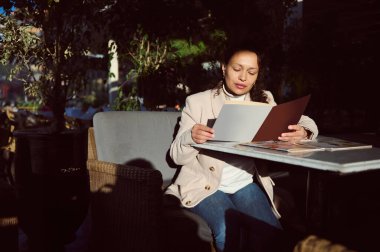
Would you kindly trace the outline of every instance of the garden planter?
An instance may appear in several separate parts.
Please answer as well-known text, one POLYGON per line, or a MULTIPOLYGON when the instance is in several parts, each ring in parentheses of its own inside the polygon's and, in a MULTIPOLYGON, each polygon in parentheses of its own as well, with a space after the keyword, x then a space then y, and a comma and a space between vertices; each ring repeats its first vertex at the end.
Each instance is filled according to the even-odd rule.
POLYGON ((31 251, 48 252, 64 251, 64 245, 75 239, 75 232, 86 217, 89 200, 89 184, 86 166, 87 152, 87 130, 77 131, 67 131, 56 134, 43 133, 40 129, 17 131, 14 134, 16 138, 15 177, 19 201, 19 219, 21 227, 28 237, 28 245, 31 251))

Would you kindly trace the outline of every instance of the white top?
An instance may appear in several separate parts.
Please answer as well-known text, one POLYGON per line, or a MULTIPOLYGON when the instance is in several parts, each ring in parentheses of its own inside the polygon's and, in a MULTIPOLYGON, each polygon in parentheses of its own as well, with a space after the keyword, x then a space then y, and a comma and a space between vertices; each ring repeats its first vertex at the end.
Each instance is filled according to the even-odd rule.
MULTIPOLYGON (((221 182, 218 189, 226 193, 234 193, 241 189, 247 185, 253 182, 252 174, 251 174, 244 170, 235 167, 230 165, 223 167, 222 177, 221 178, 221 182)), ((223 90, 226 96, 226 99, 229 100, 243 101, 245 99, 245 95, 237 96, 235 96, 229 93, 225 90, 224 85, 223 86, 223 90)))

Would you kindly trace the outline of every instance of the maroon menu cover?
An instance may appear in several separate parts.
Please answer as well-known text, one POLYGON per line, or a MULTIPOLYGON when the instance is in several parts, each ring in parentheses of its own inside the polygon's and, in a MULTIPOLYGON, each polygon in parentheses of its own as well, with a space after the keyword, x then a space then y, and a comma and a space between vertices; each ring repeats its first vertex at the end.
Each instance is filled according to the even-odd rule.
POLYGON ((310 94, 303 97, 287 102, 274 106, 271 110, 259 129, 255 136, 253 137, 252 141, 260 141, 277 140, 281 133, 288 132, 288 125, 297 124, 300 118, 304 112, 308 103, 310 99, 310 94))

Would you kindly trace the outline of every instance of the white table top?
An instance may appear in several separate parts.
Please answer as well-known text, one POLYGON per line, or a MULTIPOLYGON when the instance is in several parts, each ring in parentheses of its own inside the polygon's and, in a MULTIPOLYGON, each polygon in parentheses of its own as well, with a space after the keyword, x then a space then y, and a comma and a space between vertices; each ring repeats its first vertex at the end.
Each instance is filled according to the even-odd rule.
POLYGON ((205 149, 240 155, 245 156, 267 160, 289 164, 301 166, 319 170, 323 170, 346 174, 371 170, 380 169, 380 148, 375 148, 338 151, 320 151, 292 154, 287 152, 240 145, 235 142, 207 142, 205 143, 192 145, 197 148, 205 149))

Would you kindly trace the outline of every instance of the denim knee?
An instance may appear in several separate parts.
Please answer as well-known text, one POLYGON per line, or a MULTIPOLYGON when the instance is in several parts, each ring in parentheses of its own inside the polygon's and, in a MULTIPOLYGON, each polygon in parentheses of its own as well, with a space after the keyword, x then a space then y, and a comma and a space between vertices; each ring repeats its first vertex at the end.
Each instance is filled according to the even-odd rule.
POLYGON ((217 226, 216 224, 214 227, 212 227, 215 244, 217 250, 220 251, 224 251, 226 239, 226 226, 224 221, 222 220, 221 219, 217 226))

